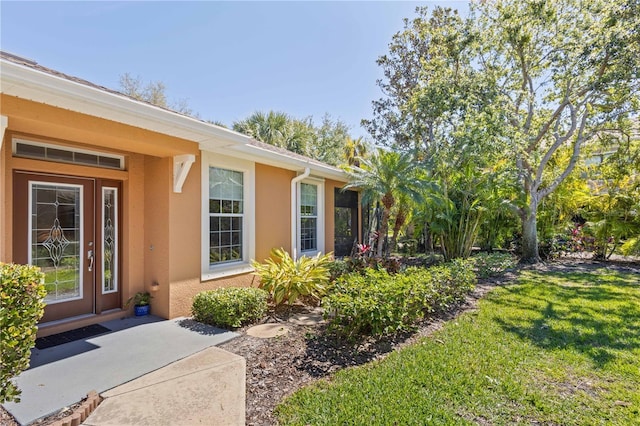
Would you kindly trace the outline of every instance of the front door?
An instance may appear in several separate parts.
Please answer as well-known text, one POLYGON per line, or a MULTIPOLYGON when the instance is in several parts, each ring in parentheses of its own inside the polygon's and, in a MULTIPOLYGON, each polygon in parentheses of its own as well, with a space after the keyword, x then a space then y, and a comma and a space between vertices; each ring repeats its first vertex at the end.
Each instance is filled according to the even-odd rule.
POLYGON ((121 307, 119 251, 120 182, 86 178, 29 173, 16 171, 14 175, 14 219, 13 256, 15 262, 39 266, 45 275, 45 287, 47 291, 45 312, 42 323, 82 315, 99 313, 105 310, 121 307))

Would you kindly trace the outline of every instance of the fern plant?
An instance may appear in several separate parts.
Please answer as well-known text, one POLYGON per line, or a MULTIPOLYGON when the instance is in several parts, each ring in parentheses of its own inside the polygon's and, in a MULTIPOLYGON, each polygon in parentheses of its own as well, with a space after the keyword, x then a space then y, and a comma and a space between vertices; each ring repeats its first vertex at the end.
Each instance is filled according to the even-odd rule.
POLYGON ((271 249, 270 258, 263 263, 252 261, 252 265, 255 270, 254 274, 260 276, 260 283, 259 287, 269 292, 276 306, 285 302, 291 304, 301 296, 309 296, 319 299, 326 291, 330 276, 329 266, 332 260, 332 252, 323 255, 319 253, 313 257, 302 256, 295 261, 283 248, 271 249))

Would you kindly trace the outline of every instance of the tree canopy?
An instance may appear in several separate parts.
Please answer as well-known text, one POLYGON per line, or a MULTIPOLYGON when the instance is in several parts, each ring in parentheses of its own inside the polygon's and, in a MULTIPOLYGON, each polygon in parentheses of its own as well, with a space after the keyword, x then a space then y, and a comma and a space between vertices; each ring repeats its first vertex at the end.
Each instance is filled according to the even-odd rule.
POLYGON ((426 164, 476 164, 478 170, 504 162, 501 185, 510 190, 503 193, 504 199, 522 222, 523 259, 534 262, 539 260, 536 217, 540 202, 555 190, 574 170, 584 145, 603 133, 614 134, 626 131, 639 107, 640 71, 640 9, 638 0, 611 2, 600 0, 562 0, 553 2, 537 0, 496 0, 472 2, 470 16, 465 18, 448 8, 435 8, 431 14, 426 8, 418 8, 415 19, 406 19, 404 30, 394 35, 387 54, 379 58, 378 63, 383 69, 384 78, 378 82, 386 96, 373 102, 373 119, 364 122, 375 141, 403 150, 415 150, 426 164), (565 156, 561 165, 558 155, 565 156))
POLYGON ((166 85, 161 81, 152 81, 145 83, 140 76, 134 77, 128 73, 120 75, 120 91, 125 94, 135 99, 153 104, 160 107, 169 109, 179 113, 199 118, 199 114, 195 112, 190 108, 186 99, 172 100, 168 99, 166 93, 166 85))
MULTIPOLYGON (((350 140, 349 127, 339 119, 334 119, 328 114, 324 115, 319 126, 315 125, 312 118, 297 119, 284 112, 273 111, 265 112, 257 111, 245 119, 233 122, 233 130, 245 134, 265 143, 284 148, 296 153, 307 156, 332 165, 339 165, 348 161, 346 147, 350 140)), ((361 141, 359 147, 363 146, 365 142, 361 141)))

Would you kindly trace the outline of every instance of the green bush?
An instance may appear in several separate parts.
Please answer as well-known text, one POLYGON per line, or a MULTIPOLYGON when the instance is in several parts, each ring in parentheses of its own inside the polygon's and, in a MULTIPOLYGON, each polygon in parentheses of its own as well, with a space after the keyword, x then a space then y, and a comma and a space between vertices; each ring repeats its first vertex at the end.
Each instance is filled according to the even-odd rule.
POLYGON ((19 402, 20 390, 10 380, 29 367, 30 352, 35 343, 37 328, 36 324, 42 317, 45 305, 43 301, 46 293, 43 283, 44 277, 39 268, 32 266, 0 263, 0 353, 2 361, 0 365, 0 403, 11 401, 19 402))
POLYGON ((255 274, 260 277, 259 287, 269 292, 276 306, 286 302, 290 305, 302 296, 308 296, 318 299, 325 293, 330 277, 329 265, 332 261, 332 252, 324 255, 319 254, 313 257, 302 256, 294 261, 283 248, 271 250, 271 258, 266 260, 263 265, 253 260, 252 265, 256 270, 255 274))
POLYGON ((328 265, 328 269, 330 274, 330 282, 333 282, 342 276, 351 272, 349 265, 346 260, 340 259, 335 259, 328 265))
POLYGON ((260 319, 266 314, 267 310, 268 292, 257 288, 221 288, 214 290, 206 291, 198 293, 194 298, 192 306, 192 314, 194 319, 200 322, 217 326, 236 328, 256 321, 260 319))
POLYGON ((346 275, 337 280, 330 294, 323 299, 325 314, 330 323, 330 327, 334 332, 351 337, 359 335, 384 335, 412 328, 416 322, 431 312, 446 309, 463 298, 473 287, 476 279, 472 267, 472 263, 468 261, 455 260, 446 264, 429 268, 408 268, 403 272, 392 276, 385 270, 365 269, 362 274, 356 273, 346 275))
POLYGON ((517 265, 518 259, 510 253, 498 252, 494 253, 480 253, 472 257, 475 262, 478 278, 488 278, 503 275, 505 271, 512 269, 517 265))
POLYGON ((364 274, 367 269, 384 270, 390 274, 395 274, 401 271, 403 266, 400 260, 394 257, 388 258, 360 256, 355 256, 353 257, 346 257, 342 260, 335 260, 329 264, 330 280, 332 282, 344 275, 356 272, 362 274, 364 274))

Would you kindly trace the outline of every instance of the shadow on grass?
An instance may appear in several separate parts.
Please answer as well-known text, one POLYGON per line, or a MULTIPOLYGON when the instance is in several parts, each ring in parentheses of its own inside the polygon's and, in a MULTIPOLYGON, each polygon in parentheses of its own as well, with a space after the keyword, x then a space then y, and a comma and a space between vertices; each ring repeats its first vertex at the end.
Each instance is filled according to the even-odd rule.
POLYGON ((589 357, 598 368, 603 368, 619 356, 619 351, 629 351, 640 348, 640 288, 633 276, 612 274, 602 275, 595 271, 591 273, 568 273, 526 278, 525 283, 505 288, 509 295, 496 295, 490 298, 491 303, 503 306, 511 309, 508 315, 493 319, 506 331, 528 340, 541 348, 553 350, 557 349, 574 351, 589 357))

